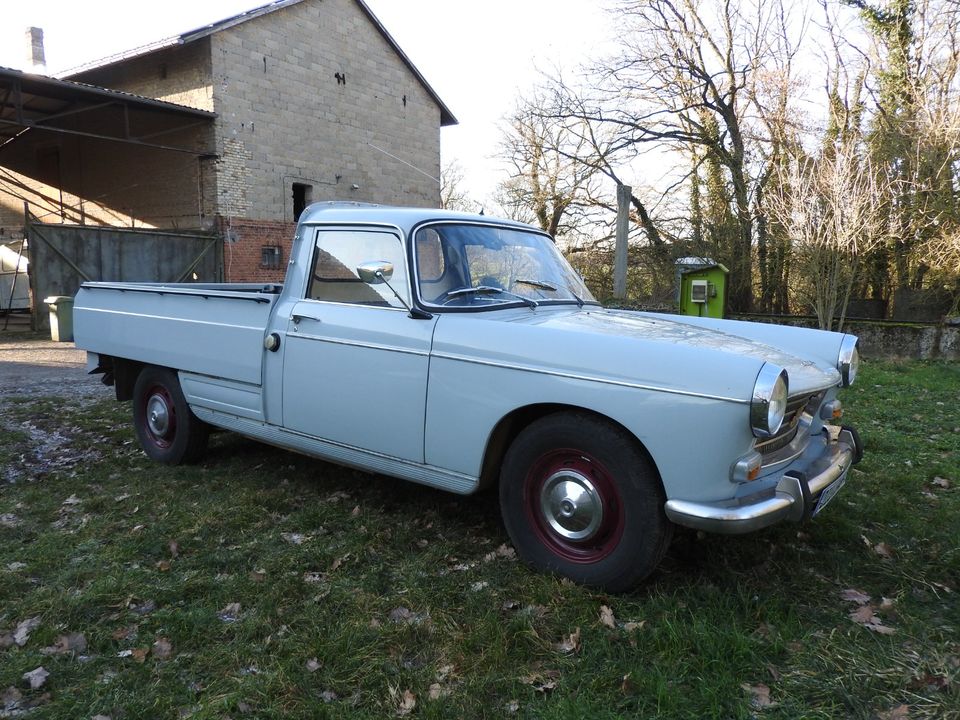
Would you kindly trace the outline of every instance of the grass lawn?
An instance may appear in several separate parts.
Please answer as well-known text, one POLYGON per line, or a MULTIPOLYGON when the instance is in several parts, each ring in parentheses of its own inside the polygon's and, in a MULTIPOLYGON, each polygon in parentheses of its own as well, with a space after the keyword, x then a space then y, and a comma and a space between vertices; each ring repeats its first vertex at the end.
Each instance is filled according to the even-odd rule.
POLYGON ((604 595, 529 570, 515 559, 499 520, 495 493, 467 499, 333 466, 225 434, 214 435, 206 462, 196 467, 168 468, 148 462, 134 441, 127 404, 21 397, 3 404, 0 426, 0 718, 244 718, 385 717, 960 718, 960 366, 944 363, 867 364, 844 398, 847 421, 860 427, 868 453, 833 504, 810 526, 784 525, 743 538, 680 533, 660 570, 641 590, 626 596, 604 595), (40 667, 50 674, 33 690, 22 677, 40 667))

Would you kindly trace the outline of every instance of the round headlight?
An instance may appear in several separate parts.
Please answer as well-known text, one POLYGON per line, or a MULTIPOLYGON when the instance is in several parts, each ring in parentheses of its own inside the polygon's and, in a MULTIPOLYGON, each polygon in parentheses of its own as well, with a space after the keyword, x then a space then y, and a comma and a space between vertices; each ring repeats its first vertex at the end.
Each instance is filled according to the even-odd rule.
POLYGON ((775 365, 767 363, 761 369, 756 381, 751 402, 751 426, 754 435, 762 438, 774 436, 779 430, 785 415, 788 395, 788 376, 786 370, 775 365))
POLYGON ((850 335, 844 335, 840 349, 837 364, 837 368, 840 372, 843 387, 848 387, 854 383, 859 367, 860 361, 858 347, 858 338, 850 335))

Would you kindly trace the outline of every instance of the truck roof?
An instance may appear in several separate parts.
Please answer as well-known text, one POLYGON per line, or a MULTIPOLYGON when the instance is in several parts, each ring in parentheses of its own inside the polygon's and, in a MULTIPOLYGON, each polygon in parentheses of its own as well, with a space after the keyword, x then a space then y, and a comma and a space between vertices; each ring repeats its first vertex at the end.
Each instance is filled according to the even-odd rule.
POLYGON ((368 223, 387 224, 400 227, 404 232, 408 232, 418 224, 428 221, 476 222, 510 226, 520 229, 541 231, 539 229, 516 221, 479 214, 447 210, 436 208, 419 208, 392 206, 358 202, 333 201, 313 203, 304 210, 299 220, 300 224, 333 223, 368 223))

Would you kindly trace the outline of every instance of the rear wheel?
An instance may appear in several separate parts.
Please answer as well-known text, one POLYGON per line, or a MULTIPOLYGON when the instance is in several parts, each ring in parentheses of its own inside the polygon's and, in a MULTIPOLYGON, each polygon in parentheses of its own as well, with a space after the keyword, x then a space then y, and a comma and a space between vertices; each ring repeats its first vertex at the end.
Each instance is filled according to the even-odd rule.
POLYGON ((172 370, 156 367, 147 367, 142 370, 135 383, 133 397, 133 417, 136 434, 141 446, 149 457, 158 462, 173 465, 198 461, 205 452, 209 433, 209 426, 194 415, 189 408, 183 395, 178 378, 172 370))
POLYGON ((673 527, 663 512, 665 498, 659 478, 634 437, 618 426, 586 413, 566 412, 549 415, 531 424, 518 435, 508 451, 502 468, 500 490, 501 511, 508 532, 521 557, 535 567, 564 575, 578 582, 616 592, 625 591, 637 585, 656 568, 671 540, 673 527))

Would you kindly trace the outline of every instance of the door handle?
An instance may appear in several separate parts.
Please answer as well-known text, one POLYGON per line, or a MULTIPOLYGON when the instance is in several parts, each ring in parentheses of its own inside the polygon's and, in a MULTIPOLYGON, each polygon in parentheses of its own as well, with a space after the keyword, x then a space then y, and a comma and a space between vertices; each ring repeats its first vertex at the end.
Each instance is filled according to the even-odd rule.
POLYGON ((306 319, 312 320, 316 322, 322 322, 319 318, 309 315, 297 313, 293 313, 291 316, 291 319, 295 325, 299 324, 301 320, 306 319))

